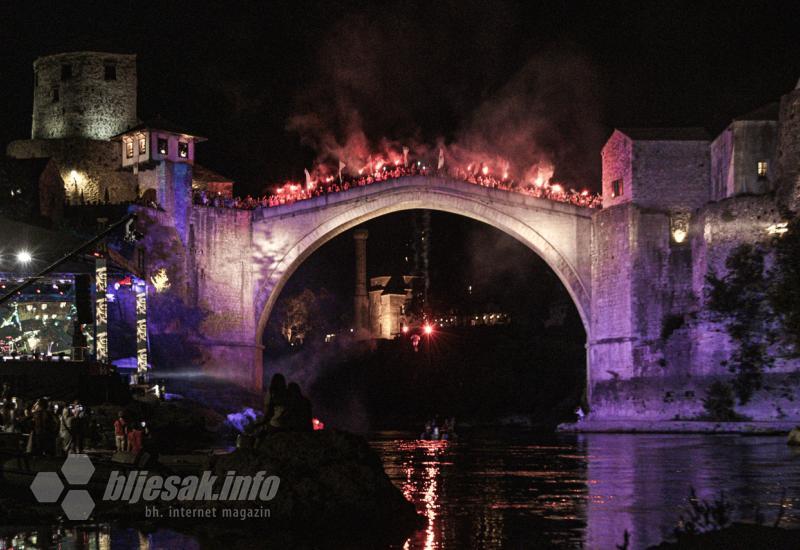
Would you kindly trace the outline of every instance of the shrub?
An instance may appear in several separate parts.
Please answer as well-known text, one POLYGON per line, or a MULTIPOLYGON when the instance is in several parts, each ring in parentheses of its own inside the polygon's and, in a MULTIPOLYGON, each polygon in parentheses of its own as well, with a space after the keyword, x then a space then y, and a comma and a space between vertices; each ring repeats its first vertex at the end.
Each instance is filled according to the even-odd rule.
POLYGON ((706 391, 706 395, 702 400, 709 419, 716 421, 734 421, 740 419, 740 416, 735 412, 734 408, 735 402, 733 389, 730 385, 720 381, 714 381, 706 391))

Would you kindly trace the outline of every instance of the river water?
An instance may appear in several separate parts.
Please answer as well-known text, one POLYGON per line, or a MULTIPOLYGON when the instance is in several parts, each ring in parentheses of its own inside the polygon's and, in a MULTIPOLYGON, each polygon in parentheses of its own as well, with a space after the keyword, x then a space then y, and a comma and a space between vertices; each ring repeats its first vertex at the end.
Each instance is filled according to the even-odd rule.
MULTIPOLYGON (((404 432, 384 432, 373 435, 372 444, 382 457, 388 475, 426 518, 426 526, 398 548, 419 549, 510 548, 571 548, 612 549, 622 543, 626 529, 631 535, 631 549, 646 548, 670 535, 693 487, 700 498, 714 498, 722 492, 735 508, 734 516, 753 519, 758 505, 767 522, 772 523, 782 502, 785 508, 783 526, 800 528, 800 452, 787 447, 784 437, 709 435, 644 435, 606 434, 549 436, 509 431, 465 434, 458 442, 424 442, 404 432)), ((66 531, 60 548, 179 548, 186 550, 201 547, 191 538, 164 531, 144 535, 133 530, 104 526, 96 530, 66 531)), ((32 544, 29 534, 20 534, 29 548, 46 547, 42 540, 32 544)), ((11 548, 8 538, 0 547, 11 548)))

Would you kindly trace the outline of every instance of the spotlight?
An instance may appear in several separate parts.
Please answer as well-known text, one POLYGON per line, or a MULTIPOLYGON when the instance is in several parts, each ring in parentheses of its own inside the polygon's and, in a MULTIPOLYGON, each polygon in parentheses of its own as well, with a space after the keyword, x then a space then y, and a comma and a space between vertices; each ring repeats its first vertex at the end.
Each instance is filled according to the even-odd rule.
POLYGON ((429 324, 426 324, 424 327, 424 333, 427 335, 429 335, 433 333, 433 326, 429 324))
POLYGON ((30 252, 26 250, 20 250, 16 255, 16 259, 18 263, 23 264, 27 264, 31 262, 33 258, 30 252))

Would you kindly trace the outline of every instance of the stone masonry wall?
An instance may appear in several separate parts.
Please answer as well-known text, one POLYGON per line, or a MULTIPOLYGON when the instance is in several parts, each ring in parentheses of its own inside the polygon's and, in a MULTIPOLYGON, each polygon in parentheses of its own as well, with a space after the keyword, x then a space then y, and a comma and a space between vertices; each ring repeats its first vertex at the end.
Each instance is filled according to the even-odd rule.
POLYGON ((617 130, 612 135, 603 148, 601 153, 602 161, 602 191, 603 207, 608 208, 631 200, 632 164, 633 145, 631 140, 624 134, 617 130), (613 197, 612 182, 622 179, 623 185, 623 191, 620 197, 613 197))
POLYGON ((6 152, 10 157, 22 159, 35 158, 53 158, 65 184, 65 194, 68 204, 79 204, 82 196, 85 202, 103 202, 107 196, 110 202, 115 203, 133 201, 136 197, 136 177, 132 173, 119 170, 119 144, 115 142, 80 139, 53 139, 51 140, 22 140, 11 142, 8 146, 6 152))
POLYGON ((800 87, 782 97, 780 105, 778 148, 778 200, 781 208, 795 212, 800 212, 800 87))
MULTIPOLYGON (((732 197, 692 211, 689 241, 677 244, 670 237, 668 213, 638 208, 634 205, 603 210, 594 216, 593 279, 593 326, 606 325, 603 335, 610 338, 614 327, 625 327, 625 308, 609 309, 598 293, 604 278, 612 283, 616 265, 619 281, 630 286, 630 330, 618 329, 619 336, 630 339, 631 369, 617 368, 627 359, 601 353, 602 346, 592 345, 592 411, 596 418, 660 419, 695 418, 705 413, 702 400, 712 381, 731 377, 726 365, 733 348, 723 325, 713 321, 705 307, 705 281, 708 273, 725 274, 725 261, 733 249, 743 243, 759 243, 769 248, 770 240, 778 237, 768 233, 767 228, 782 220, 773 195, 732 197), (630 271, 617 263, 618 251, 626 246, 629 251, 630 271), (612 235, 624 234, 625 223, 630 233, 615 243, 612 235), (614 370, 615 376, 605 377, 601 371, 614 370), (613 211, 628 208, 627 216, 613 211), (594 256, 603 249, 605 255, 594 256)), ((738 412, 755 419, 800 418, 800 363, 779 356, 775 367, 766 373, 764 388, 746 405, 737 407, 738 412)), ((604 291, 613 296, 614 288, 604 291)), ((626 297, 614 297, 624 303, 626 297)))
POLYGON ((633 179, 631 187, 633 202, 642 207, 662 210, 681 211, 691 210, 702 206, 709 200, 710 190, 710 158, 709 143, 705 141, 635 141, 633 145, 632 166, 633 179))
POLYGON ((137 123, 137 93, 136 56, 96 52, 72 52, 43 57, 36 60, 34 66, 35 83, 34 88, 32 134, 32 139, 82 138, 96 140, 104 140, 122 132, 137 123), (115 79, 106 79, 106 66, 113 66, 115 70, 115 79), (70 75, 62 73, 62 67, 69 67, 70 75))

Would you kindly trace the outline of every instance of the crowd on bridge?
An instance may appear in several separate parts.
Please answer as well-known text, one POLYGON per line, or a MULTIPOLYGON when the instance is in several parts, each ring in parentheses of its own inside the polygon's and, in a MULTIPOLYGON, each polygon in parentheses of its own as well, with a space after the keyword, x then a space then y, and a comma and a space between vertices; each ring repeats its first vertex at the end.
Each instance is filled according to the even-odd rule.
POLYGON ((531 184, 523 184, 506 176, 498 177, 490 173, 486 167, 476 166, 475 169, 433 170, 418 162, 409 166, 385 164, 373 172, 352 176, 343 174, 322 177, 315 181, 308 178, 306 184, 296 183, 289 183, 277 188, 275 192, 261 197, 225 197, 221 195, 214 195, 205 191, 195 191, 193 199, 195 204, 204 206, 243 209, 248 210, 281 206, 325 195, 347 191, 351 189, 398 178, 415 176, 448 177, 476 185, 574 205, 582 207, 593 208, 601 208, 601 197, 586 190, 579 192, 556 183, 543 182, 531 184))

